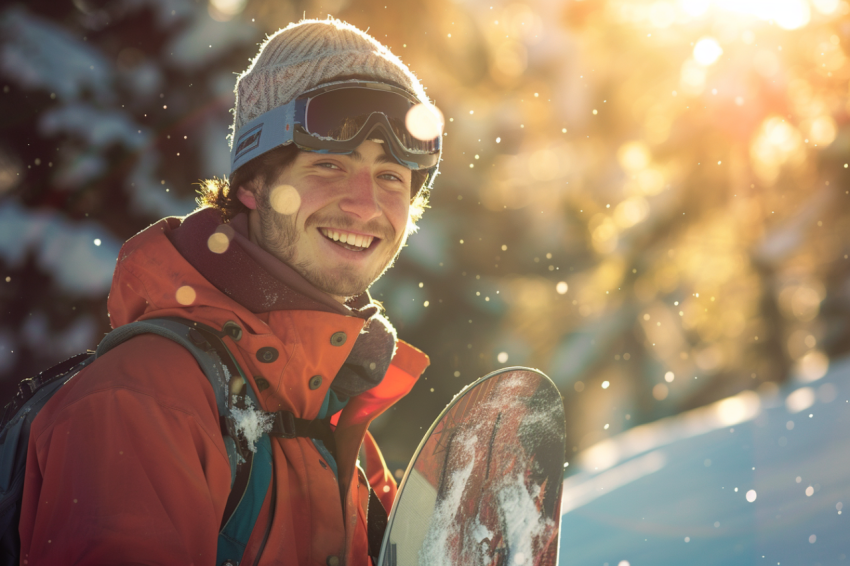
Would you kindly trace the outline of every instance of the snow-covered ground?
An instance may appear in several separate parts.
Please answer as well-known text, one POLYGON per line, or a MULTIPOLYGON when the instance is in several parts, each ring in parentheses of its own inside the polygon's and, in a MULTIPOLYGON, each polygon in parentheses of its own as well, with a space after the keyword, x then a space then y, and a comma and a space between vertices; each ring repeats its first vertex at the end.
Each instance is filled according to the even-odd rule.
POLYGON ((846 505, 850 504, 850 359, 836 360, 827 375, 811 383, 792 382, 777 390, 760 393, 745 392, 712 405, 638 427, 589 448, 571 464, 579 470, 564 481, 559 560, 560 566, 585 565, 608 566, 725 565, 844 564, 850 554, 846 505))

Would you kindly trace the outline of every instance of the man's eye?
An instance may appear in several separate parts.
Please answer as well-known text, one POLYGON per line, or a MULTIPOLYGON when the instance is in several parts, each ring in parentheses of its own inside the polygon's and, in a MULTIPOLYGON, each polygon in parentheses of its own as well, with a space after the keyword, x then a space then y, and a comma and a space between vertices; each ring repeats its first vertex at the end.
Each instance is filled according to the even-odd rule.
POLYGON ((403 179, 398 175, 391 173, 386 173, 379 176, 381 177, 390 180, 398 182, 403 182, 403 179))
POLYGON ((339 167, 335 164, 328 162, 321 162, 316 164, 317 167, 332 169, 339 169, 339 167))

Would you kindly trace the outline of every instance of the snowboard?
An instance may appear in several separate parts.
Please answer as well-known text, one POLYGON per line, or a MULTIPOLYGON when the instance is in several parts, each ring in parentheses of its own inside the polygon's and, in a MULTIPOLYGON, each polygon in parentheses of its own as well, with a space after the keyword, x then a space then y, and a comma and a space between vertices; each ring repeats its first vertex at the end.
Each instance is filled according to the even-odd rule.
POLYGON ((402 479, 396 499, 390 512, 378 562, 380 566, 555 566, 558 554, 560 504, 565 454, 565 422, 563 404, 559 391, 546 375, 534 369, 511 367, 493 372, 466 387, 454 398, 429 429, 416 451, 402 479))

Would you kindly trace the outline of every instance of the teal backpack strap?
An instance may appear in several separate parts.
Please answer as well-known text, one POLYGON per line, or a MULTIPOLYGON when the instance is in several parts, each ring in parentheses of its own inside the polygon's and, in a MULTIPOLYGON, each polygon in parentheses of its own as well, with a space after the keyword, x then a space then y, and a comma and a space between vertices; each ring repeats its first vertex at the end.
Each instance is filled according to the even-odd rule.
POLYGON ((192 353, 204 373, 210 381, 214 390, 218 409, 220 414, 227 414, 227 393, 229 389, 230 376, 220 359, 213 358, 207 349, 202 348, 207 341, 202 335, 191 333, 197 328, 192 322, 164 318, 133 322, 119 327, 105 336, 96 349, 96 356, 99 357, 115 347, 133 337, 143 334, 155 334, 169 339, 183 346, 192 353))
POLYGON ((219 414, 222 421, 222 432, 231 468, 231 492, 227 501, 218 540, 216 564, 238 564, 244 552, 272 480, 272 450, 269 436, 264 434, 257 443, 256 453, 251 452, 239 439, 234 427, 230 407, 235 395, 231 395, 231 390, 236 390, 247 396, 256 407, 260 407, 258 400, 241 369, 221 339, 224 334, 207 325, 175 317, 132 322, 118 328, 106 336, 97 348, 96 356, 102 355, 113 348, 131 338, 142 334, 155 334, 169 339, 185 347, 194 357, 213 387, 219 414), (241 383, 231 383, 236 379, 241 379, 241 383))
MULTIPOLYGON (((227 506, 235 505, 223 527, 219 533, 217 549, 216 564, 221 565, 226 563, 237 564, 243 555, 260 512, 272 480, 272 449, 269 435, 262 435, 256 446, 256 452, 252 455, 246 484, 238 501, 228 500, 227 506)), ((237 484, 243 478, 237 477, 237 484)), ((229 515, 226 510, 225 517, 229 515)))
MULTIPOLYGON (((121 326, 106 335, 97 348, 95 356, 99 357, 120 344, 136 336, 144 334, 155 334, 169 339, 185 347, 194 357, 213 388, 219 415, 223 420, 230 416, 228 401, 232 373, 225 364, 222 358, 210 344, 208 338, 214 336, 223 347, 220 337, 220 333, 208 326, 179 318, 162 318, 134 322, 121 326)), ((244 459, 243 451, 233 435, 224 434, 224 441, 231 469, 231 486, 235 481, 238 464, 244 459)), ((227 361, 235 364, 228 352, 227 361)))
MULTIPOLYGON (((218 539, 216 565, 234 565, 239 563, 243 555, 272 482, 273 462, 271 442, 268 434, 263 434, 257 442, 253 452, 239 442, 240 465, 227 502, 218 539)), ((199 336, 206 339, 206 345, 227 370, 231 381, 241 379, 237 386, 229 388, 228 404, 240 405, 244 408, 244 397, 248 398, 254 407, 259 411, 260 403, 253 390, 248 384, 246 377, 221 338, 222 334, 205 325, 197 325, 193 327, 199 336)), ((239 437, 232 418, 227 419, 229 439, 239 437)), ((258 561, 265 544, 265 539, 257 554, 258 561)))

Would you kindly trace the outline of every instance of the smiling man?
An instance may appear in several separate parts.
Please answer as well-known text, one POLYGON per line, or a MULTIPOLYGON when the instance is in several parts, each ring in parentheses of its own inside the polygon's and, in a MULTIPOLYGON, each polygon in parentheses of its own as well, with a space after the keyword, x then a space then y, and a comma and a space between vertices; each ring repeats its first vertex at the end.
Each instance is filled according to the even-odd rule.
POLYGON ((392 502, 397 488, 368 429, 370 422, 407 393, 429 363, 426 355, 400 340, 367 288, 391 266, 423 212, 440 157, 441 125, 417 78, 386 47, 350 25, 331 20, 295 23, 268 38, 249 68, 237 80, 229 180, 209 180, 203 184, 200 210, 184 218, 166 218, 127 241, 118 259, 107 307, 115 329, 143 319, 181 319, 191 336, 217 335, 235 367, 227 372, 232 415, 220 415, 213 386, 187 347, 155 334, 139 334, 107 352, 68 381, 40 412, 32 424, 20 525, 23 564, 255 564, 368 565, 380 542, 382 513, 392 502), (234 443, 239 444, 239 466, 231 463, 234 443))

